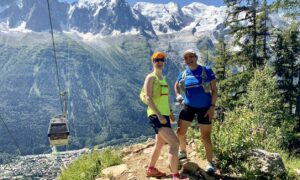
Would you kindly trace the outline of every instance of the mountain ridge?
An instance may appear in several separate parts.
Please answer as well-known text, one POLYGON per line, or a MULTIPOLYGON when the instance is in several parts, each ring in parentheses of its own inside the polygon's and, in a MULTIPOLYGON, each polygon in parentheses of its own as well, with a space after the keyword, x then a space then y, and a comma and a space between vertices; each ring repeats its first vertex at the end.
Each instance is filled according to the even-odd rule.
MULTIPOLYGON (((209 28, 214 28, 223 22, 224 18, 220 20, 212 13, 206 12, 212 9, 219 16, 221 13, 223 18, 225 14, 224 7, 216 7, 210 6, 200 3, 192 3, 181 8, 178 4, 172 2, 165 4, 141 3, 137 3, 132 7, 124 0, 115 0, 111 1, 105 0, 93 0, 95 1, 80 0, 71 4, 55 0, 50 2, 50 7, 54 31, 55 30, 60 32, 65 31, 76 31, 80 33, 86 33, 99 34, 103 36, 113 36, 125 34, 137 35, 141 35, 152 38, 160 34, 164 34, 178 32, 182 30, 195 28, 198 22, 202 18, 201 14, 210 14, 212 19, 218 19, 218 21, 210 22, 209 28), (193 9, 193 14, 189 13, 188 9, 193 9), (199 14, 198 18, 193 18, 194 14, 199 14)), ((16 0, 12 1, 3 1, 0 4, 0 22, 2 29, 0 25, 0 30, 4 31, 39 32, 48 31, 50 27, 48 14, 47 3, 36 0, 16 0)))

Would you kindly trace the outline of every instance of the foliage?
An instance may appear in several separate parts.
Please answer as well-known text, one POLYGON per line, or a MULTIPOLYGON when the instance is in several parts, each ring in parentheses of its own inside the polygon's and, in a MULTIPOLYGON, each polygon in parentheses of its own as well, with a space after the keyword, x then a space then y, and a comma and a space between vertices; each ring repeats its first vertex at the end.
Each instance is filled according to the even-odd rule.
POLYGON ((300 2, 297 0, 276 0, 273 4, 273 10, 284 10, 288 12, 285 14, 287 17, 291 17, 295 19, 299 17, 300 17, 300 2))
POLYGON ((284 97, 282 102, 288 104, 289 111, 292 115, 292 110, 296 105, 297 97, 299 94, 300 90, 297 83, 295 83, 295 78, 299 78, 300 65, 299 60, 300 50, 299 33, 297 29, 299 25, 298 23, 293 24, 284 31, 277 34, 277 38, 274 45, 273 50, 274 50, 276 59, 273 63, 275 67, 276 73, 279 78, 278 83, 281 91, 281 95, 284 97))
POLYGON ((225 3, 228 7, 229 11, 227 20, 226 25, 230 27, 231 33, 234 37, 234 45, 240 48, 236 51, 236 60, 244 65, 248 68, 254 68, 263 66, 266 62, 267 54, 267 42, 266 40, 269 35, 268 31, 269 19, 269 14, 268 12, 269 8, 266 4, 266 1, 248 0, 243 0, 239 1, 235 0, 226 0, 225 3))
POLYGON ((219 40, 217 47, 217 55, 215 59, 217 72, 219 75, 218 69, 223 69, 218 83, 222 94, 220 95, 218 113, 222 115, 220 119, 224 120, 224 112, 232 110, 241 104, 241 98, 246 92, 248 83, 252 75, 254 69, 264 66, 268 60, 269 56, 269 51, 270 49, 267 40, 270 36, 270 22, 269 18, 270 14, 270 8, 267 4, 266 0, 254 1, 256 0, 243 0, 239 1, 235 0, 227 0, 224 1, 228 8, 228 16, 225 25, 230 28, 230 33, 233 38, 233 42, 227 42, 223 39, 219 40), (231 47, 230 49, 225 47, 231 47))
POLYGON ((232 171, 238 172, 242 171, 241 167, 241 163, 246 160, 247 155, 248 151, 255 145, 253 142, 254 141, 251 130, 253 125, 251 121, 253 117, 253 113, 246 108, 241 108, 226 114, 226 118, 224 123, 220 124, 221 123, 215 123, 213 129, 213 137, 215 156, 219 160, 218 165, 221 170, 225 172, 234 172, 232 171))
POLYGON ((255 114, 255 118, 257 122, 257 124, 261 124, 263 126, 267 126, 263 124, 266 123, 269 125, 275 125, 277 119, 279 119, 282 117, 276 117, 282 113, 282 105, 280 101, 280 95, 277 89, 276 79, 273 75, 274 73, 269 67, 265 67, 265 69, 261 70, 257 70, 248 85, 248 91, 244 101, 248 106, 255 114))
MULTIPOLYGON (((230 30, 230 34, 234 37, 233 44, 223 39, 218 41, 215 59, 215 71, 217 75, 220 97, 219 95, 218 105, 222 112, 224 123, 214 123, 213 139, 215 154, 218 160, 218 165, 223 172, 229 172, 242 173, 244 178, 256 179, 261 176, 253 164, 247 157, 248 151, 254 148, 260 148, 271 152, 292 153, 292 149, 298 141, 295 132, 296 118, 292 111, 296 109, 296 114, 300 114, 300 95, 299 91, 300 83, 294 83, 295 79, 299 79, 299 39, 299 23, 291 23, 292 25, 284 30, 280 29, 277 33, 277 41, 274 41, 274 33, 271 28, 269 17, 272 9, 277 5, 277 9, 294 10, 288 12, 298 13, 299 5, 298 1, 288 0, 277 0, 271 8, 268 4, 266 0, 261 0, 257 1, 253 0, 248 1, 224 0, 229 12, 226 25, 230 30), (275 71, 269 67, 270 62, 274 62, 275 67, 275 71), (275 42, 275 47, 271 50, 270 45, 275 42), (286 89, 281 88, 284 84, 286 89), (228 45, 232 49, 226 48, 228 45)), ((197 150, 204 154, 203 145, 199 144, 197 150)), ((195 137, 197 131, 193 130, 188 135, 195 137)))
POLYGON ((293 155, 289 155, 289 154, 282 152, 284 153, 281 153, 283 159, 287 172, 289 179, 297 179, 299 180, 300 178, 296 171, 296 169, 299 169, 300 165, 300 156, 293 155))
MULTIPOLYGON (((287 143, 292 136, 293 132, 294 124, 291 118, 286 115, 278 93, 276 81, 275 77, 273 76, 274 72, 271 68, 265 67, 264 69, 255 71, 249 83, 247 92, 241 100, 243 105, 238 106, 232 111, 225 113, 225 121, 222 123, 215 122, 213 125, 213 131, 214 153, 217 160, 217 167, 224 173, 232 173, 241 174, 246 177, 259 177, 258 171, 250 160, 248 159, 249 151, 256 148, 264 149, 271 152, 283 152, 287 147, 287 143)), ((190 137, 198 138, 195 129, 188 133, 190 137)), ((202 155, 204 154, 203 145, 199 143, 198 148, 202 155)))
POLYGON ((219 87, 225 87, 221 93, 222 93, 218 103, 220 103, 219 105, 221 106, 227 111, 233 110, 236 107, 243 104, 241 100, 241 98, 246 92, 247 87, 249 80, 250 79, 252 75, 252 71, 243 71, 242 69, 242 72, 236 73, 228 73, 228 74, 227 78, 222 81, 219 82, 219 87))
POLYGON ((268 42, 269 37, 270 39, 271 32, 271 28, 268 26, 271 24, 270 17, 270 7, 267 3, 267 0, 263 0, 259 9, 259 13, 257 15, 257 22, 256 26, 257 32, 257 41, 258 53, 257 51, 258 57, 258 63, 261 65, 266 64, 270 56, 270 46, 268 42))
POLYGON ((111 150, 106 150, 102 152, 94 152, 90 154, 81 156, 80 158, 73 162, 60 174, 59 179, 62 180, 94 180, 97 175, 99 175, 102 169, 110 166, 117 165, 121 163, 121 158, 119 154, 111 150))

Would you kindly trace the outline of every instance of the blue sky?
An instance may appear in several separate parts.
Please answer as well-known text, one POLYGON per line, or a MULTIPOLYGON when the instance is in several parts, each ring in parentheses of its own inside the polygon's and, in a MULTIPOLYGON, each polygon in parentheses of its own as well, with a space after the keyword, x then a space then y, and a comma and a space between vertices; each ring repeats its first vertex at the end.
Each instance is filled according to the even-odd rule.
MULTIPOLYGON (((181 7, 182 6, 189 4, 193 2, 201 2, 208 5, 212 5, 219 6, 224 5, 223 2, 223 0, 127 0, 128 3, 132 5, 136 3, 137 2, 143 1, 144 2, 162 3, 167 3, 171 1, 178 3, 181 7)), ((78 1, 76 0, 67 0, 65 1, 71 2, 78 1)), ((275 1, 273 0, 268 0, 269 3, 275 1)))

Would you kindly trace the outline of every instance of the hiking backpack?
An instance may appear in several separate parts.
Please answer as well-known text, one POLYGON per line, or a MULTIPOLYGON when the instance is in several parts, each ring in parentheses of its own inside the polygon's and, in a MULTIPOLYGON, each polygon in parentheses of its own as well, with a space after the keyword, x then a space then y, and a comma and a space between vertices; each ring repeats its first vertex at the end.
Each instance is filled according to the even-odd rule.
MULTIPOLYGON (((208 77, 204 66, 200 66, 202 67, 201 79, 202 77, 202 82, 200 86, 202 86, 204 90, 205 93, 210 93, 211 91, 211 89, 210 82, 207 82, 208 77)), ((185 96, 186 91, 185 84, 185 79, 187 74, 186 71, 188 70, 184 70, 182 74, 181 80, 177 83, 179 83, 180 92, 182 92, 185 96)))

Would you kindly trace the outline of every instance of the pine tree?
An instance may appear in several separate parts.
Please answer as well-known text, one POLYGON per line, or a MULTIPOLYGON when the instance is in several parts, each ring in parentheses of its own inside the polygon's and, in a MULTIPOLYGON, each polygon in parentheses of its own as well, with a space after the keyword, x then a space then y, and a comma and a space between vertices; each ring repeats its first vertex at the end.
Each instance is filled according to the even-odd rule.
POLYGON ((300 1, 298 0, 276 0, 273 5, 273 9, 277 10, 281 9, 285 11, 286 16, 290 17, 294 19, 296 19, 300 17, 300 1))
POLYGON ((226 24, 231 28, 231 34, 235 36, 234 45, 240 46, 240 51, 236 52, 238 58, 236 60, 241 63, 247 66, 247 68, 257 68, 257 35, 258 35, 256 27, 257 21, 257 16, 258 2, 255 0, 225 0, 225 2, 228 7, 229 11, 227 20, 226 24))
POLYGON ((267 39, 268 40, 269 35, 269 7, 267 4, 266 0, 259 1, 257 0, 225 0, 225 2, 228 7, 229 11, 226 25, 230 27, 230 34, 233 35, 234 39, 232 46, 235 51, 232 51, 231 55, 228 61, 228 65, 233 71, 229 73, 226 78, 219 84, 223 84, 227 89, 223 92, 226 94, 222 99, 224 108, 232 110, 235 106, 241 104, 240 98, 246 92, 248 83, 253 74, 253 70, 260 67, 263 67, 265 63, 269 60, 267 39))
MULTIPOLYGON (((296 114, 299 118, 300 116, 300 93, 298 93, 296 105, 296 114)), ((300 91, 300 71, 298 71, 298 91, 300 91)), ((299 121, 299 126, 300 124, 300 119, 299 121)))
POLYGON ((276 57, 274 64, 277 76, 279 77, 279 87, 284 97, 284 104, 288 104, 289 113, 293 113, 293 110, 296 106, 297 99, 299 95, 300 91, 299 86, 299 80, 296 84, 295 78, 299 78, 300 65, 299 60, 300 50, 299 33, 297 29, 298 25, 294 24, 289 28, 285 31, 277 35, 277 39, 275 43, 274 50, 276 57))
POLYGON ((276 82, 276 78, 274 76, 274 70, 267 65, 261 70, 256 70, 253 77, 251 79, 247 88, 248 88, 247 94, 245 99, 245 103, 254 113, 255 118, 254 119, 256 122, 266 129, 271 126, 280 126, 278 122, 282 120, 283 108, 283 104, 280 102, 282 98, 279 93, 276 82))
MULTIPOLYGON (((225 72, 229 70, 229 65, 228 63, 230 59, 229 50, 227 47, 227 45, 224 41, 224 39, 220 39, 222 40, 219 40, 217 45, 216 46, 216 56, 214 62, 215 60, 215 65, 216 71, 215 69, 217 79, 218 81, 222 81, 222 80, 226 79, 227 75, 228 72, 225 72)), ((222 89, 224 88, 226 87, 222 87, 222 89)))
POLYGON ((241 67, 236 67, 235 64, 236 62, 232 56, 231 51, 230 53, 229 47, 223 40, 219 40, 218 44, 216 46, 216 55, 214 59, 215 68, 214 72, 216 72, 216 76, 218 83, 218 90, 219 94, 218 105, 218 117, 221 121, 225 118, 223 117, 224 112, 233 110, 237 106, 241 104, 240 97, 247 91, 245 91, 248 81, 251 77, 251 71, 246 71, 241 67))
POLYGON ((267 62, 269 58, 270 50, 270 48, 268 44, 268 39, 270 39, 270 34, 269 29, 271 22, 269 18, 270 6, 268 5, 266 0, 263 0, 263 1, 260 8, 260 12, 257 16, 257 27, 258 35, 257 39, 258 53, 257 62, 259 66, 261 66, 267 62))
POLYGON ((216 78, 218 82, 218 93, 219 97, 218 104, 217 113, 217 117, 220 121, 224 121, 224 115, 225 109, 228 103, 224 100, 227 99, 229 99, 225 97, 227 93, 226 92, 228 85, 227 87, 225 83, 224 85, 224 81, 227 77, 230 66, 228 63, 230 59, 229 51, 227 47, 226 46, 226 42, 225 44, 224 39, 220 39, 218 42, 218 44, 216 46, 216 56, 214 60, 215 64, 215 69, 214 71, 216 75, 216 78))
POLYGON ((240 50, 236 52, 237 56, 237 61, 246 65, 247 68, 254 68, 263 67, 269 58, 269 54, 268 39, 270 36, 270 25, 271 23, 269 18, 270 12, 271 7, 268 5, 266 0, 224 0, 229 9, 228 19, 226 23, 231 29, 231 33, 235 38, 234 45, 240 46, 240 50))

